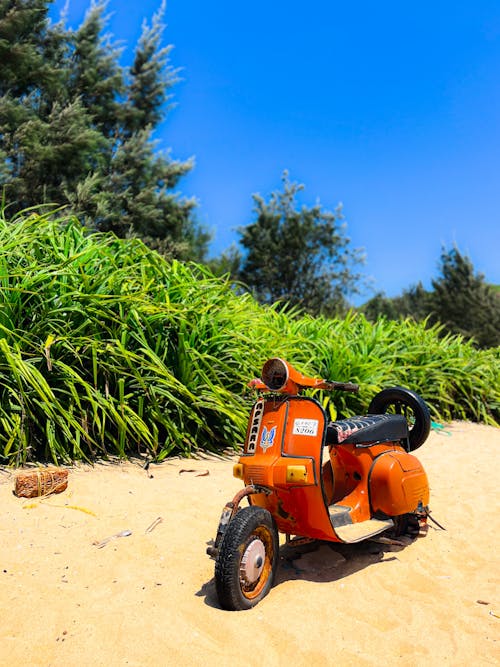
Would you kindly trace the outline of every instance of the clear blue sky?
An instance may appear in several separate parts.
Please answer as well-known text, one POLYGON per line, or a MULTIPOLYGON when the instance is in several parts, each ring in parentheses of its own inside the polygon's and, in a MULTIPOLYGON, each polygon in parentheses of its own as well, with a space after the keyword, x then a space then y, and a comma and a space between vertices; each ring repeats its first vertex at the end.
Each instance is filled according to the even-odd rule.
MULTIPOLYGON (((180 182, 181 193, 199 199, 198 220, 213 232, 212 254, 217 254, 237 240, 236 227, 252 222, 252 193, 268 194, 281 185, 281 173, 288 168, 291 179, 305 184, 303 203, 314 204, 318 198, 324 207, 332 210, 342 201, 347 229, 353 247, 364 247, 367 258, 364 273, 373 278, 373 287, 393 296, 422 279, 426 287, 437 274, 441 247, 457 246, 492 283, 500 284, 500 122, 500 2, 495 0, 420 2, 358 0, 350 3, 333 0, 255 0, 251 2, 169 0, 167 4, 165 42, 174 45, 170 64, 182 68, 183 81, 173 89, 176 105, 159 132, 160 148, 171 148, 173 158, 196 158, 194 171, 180 182)), ((123 61, 130 60, 144 18, 151 18, 161 0, 109 1, 109 31, 127 47, 123 61)), ((69 0, 69 23, 78 26, 90 2, 85 0, 69 0)), ((65 0, 56 0, 54 7, 62 7, 65 0)))

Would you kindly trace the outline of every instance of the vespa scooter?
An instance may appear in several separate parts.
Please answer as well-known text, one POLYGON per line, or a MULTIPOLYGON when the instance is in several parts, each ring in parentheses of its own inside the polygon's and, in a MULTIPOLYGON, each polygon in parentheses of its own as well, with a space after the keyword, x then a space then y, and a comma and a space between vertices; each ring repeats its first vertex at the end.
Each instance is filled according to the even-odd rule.
POLYGON ((206 552, 215 560, 215 583, 219 602, 224 609, 241 610, 253 607, 270 591, 277 568, 279 555, 279 533, 285 533, 287 542, 300 539, 321 540, 351 544, 383 534, 400 535, 409 525, 423 527, 428 513, 429 487, 425 471, 412 452, 423 444, 430 432, 430 415, 428 407, 419 395, 409 389, 394 387, 382 390, 371 401, 366 415, 330 422, 319 400, 301 393, 305 389, 329 391, 338 390, 356 392, 360 387, 349 382, 336 382, 304 376, 283 359, 273 358, 265 362, 260 379, 251 380, 249 385, 261 393, 251 412, 243 452, 233 470, 234 476, 243 480, 244 488, 224 507, 215 540, 206 552), (249 501, 249 507, 239 508, 244 497, 249 501))

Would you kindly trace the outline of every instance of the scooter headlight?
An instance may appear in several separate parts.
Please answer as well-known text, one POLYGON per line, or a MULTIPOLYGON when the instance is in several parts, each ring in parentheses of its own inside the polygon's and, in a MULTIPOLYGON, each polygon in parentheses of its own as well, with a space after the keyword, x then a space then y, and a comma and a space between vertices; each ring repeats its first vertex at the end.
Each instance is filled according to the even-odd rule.
POLYGON ((289 373, 287 363, 279 358, 271 358, 263 366, 261 378, 265 385, 272 391, 279 391, 285 386, 289 378, 289 373))

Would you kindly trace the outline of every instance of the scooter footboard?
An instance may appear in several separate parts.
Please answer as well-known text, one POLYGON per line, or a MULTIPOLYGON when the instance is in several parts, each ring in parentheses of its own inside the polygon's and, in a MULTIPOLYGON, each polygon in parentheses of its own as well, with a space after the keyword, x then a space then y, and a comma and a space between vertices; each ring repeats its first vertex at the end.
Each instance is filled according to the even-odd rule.
POLYGON ((369 475, 369 487, 370 501, 373 513, 380 512, 389 516, 396 516, 416 511, 419 505, 426 507, 429 502, 429 487, 426 473, 417 458, 405 452, 389 451, 377 457, 372 466, 369 475))

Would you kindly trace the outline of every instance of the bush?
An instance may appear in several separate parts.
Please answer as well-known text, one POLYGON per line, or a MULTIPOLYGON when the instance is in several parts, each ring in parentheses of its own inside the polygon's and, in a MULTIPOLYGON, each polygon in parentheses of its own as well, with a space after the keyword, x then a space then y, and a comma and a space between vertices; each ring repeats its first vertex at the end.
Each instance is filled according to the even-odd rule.
POLYGON ((390 384, 404 384, 420 392, 430 404, 435 419, 465 418, 497 425, 499 418, 498 350, 478 351, 458 337, 439 338, 440 329, 410 322, 380 322, 372 326, 361 314, 341 320, 317 319, 272 307, 261 307, 247 294, 237 295, 228 280, 215 278, 205 266, 167 261, 136 239, 122 240, 110 235, 90 234, 75 220, 25 213, 10 221, 0 215, 0 462, 16 465, 29 461, 50 459, 56 462, 145 454, 159 461, 172 454, 189 455, 197 449, 213 451, 237 447, 244 437, 247 413, 253 399, 246 390, 246 381, 258 374, 262 363, 270 356, 284 356, 300 370, 332 379, 359 381, 362 393, 336 396, 341 414, 362 413, 375 391, 390 384))

